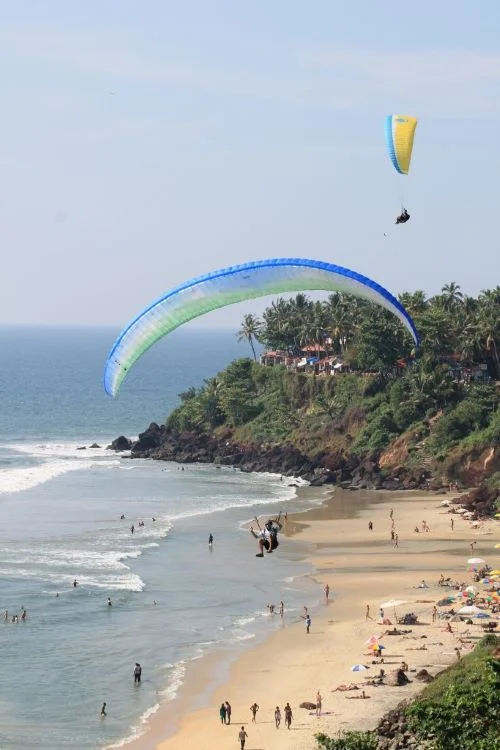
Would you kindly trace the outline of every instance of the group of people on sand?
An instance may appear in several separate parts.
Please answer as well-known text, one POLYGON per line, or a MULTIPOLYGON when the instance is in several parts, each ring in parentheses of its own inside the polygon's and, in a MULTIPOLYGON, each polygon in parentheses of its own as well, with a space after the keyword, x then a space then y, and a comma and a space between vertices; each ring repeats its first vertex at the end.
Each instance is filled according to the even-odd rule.
POLYGON ((4 622, 8 623, 15 624, 19 623, 20 621, 24 622, 27 618, 27 612, 24 606, 22 606, 20 615, 16 614, 10 615, 8 610, 5 608, 4 615, 4 622))
MULTIPOLYGON (((226 701, 220 705, 219 716, 222 725, 227 725, 231 724, 231 720, 232 708, 229 702, 226 701)), ((283 710, 285 725, 290 730, 293 717, 292 709, 288 701, 283 710)), ((244 750, 245 743, 248 735, 243 724, 240 730, 238 736, 242 750, 244 750)), ((280 707, 276 706, 274 713, 274 718, 276 729, 279 729, 281 723, 282 715, 280 707)), ((256 717, 260 707, 255 701, 249 708, 252 716, 251 723, 257 723, 256 717)), ((321 696, 318 690, 316 700, 317 708, 319 705, 319 712, 321 712, 321 696)))

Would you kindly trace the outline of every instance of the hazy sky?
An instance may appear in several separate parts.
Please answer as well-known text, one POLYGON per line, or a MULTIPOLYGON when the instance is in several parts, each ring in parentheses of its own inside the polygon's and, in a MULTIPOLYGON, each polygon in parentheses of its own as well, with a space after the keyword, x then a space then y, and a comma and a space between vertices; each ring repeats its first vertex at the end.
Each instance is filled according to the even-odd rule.
MULTIPOLYGON (((345 265, 377 280, 395 293, 421 287, 431 294, 453 279, 471 294, 500 283, 499 215, 500 211, 500 0, 335 1, 255 0, 87 0, 83 2, 27 0, 16 3, 0 0, 1 161, 0 166, 0 322, 123 324, 152 299, 187 278, 226 265, 275 256, 311 257, 345 265), (419 116, 411 176, 399 177, 389 164, 384 145, 384 115, 395 112, 419 116), (392 226, 403 196, 413 218, 406 226, 392 226)), ((230 325, 249 308, 249 304, 207 316, 205 324, 230 325)))

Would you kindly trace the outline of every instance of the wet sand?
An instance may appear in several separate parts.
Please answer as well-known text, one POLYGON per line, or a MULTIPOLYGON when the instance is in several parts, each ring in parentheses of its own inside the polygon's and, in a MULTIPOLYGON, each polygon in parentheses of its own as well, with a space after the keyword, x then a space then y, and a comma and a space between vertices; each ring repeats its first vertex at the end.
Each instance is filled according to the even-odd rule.
MULTIPOLYGON (((401 687, 363 685, 383 668, 388 673, 406 660, 411 671, 425 667, 433 675, 457 659, 455 647, 465 653, 483 633, 479 625, 452 624, 453 633, 444 632, 443 621, 432 622, 433 605, 448 591, 436 585, 441 573, 459 581, 472 582, 466 564, 472 539, 478 540, 474 553, 498 567, 498 550, 493 549, 500 537, 500 523, 493 521, 473 530, 468 522, 440 505, 444 496, 410 493, 334 492, 321 507, 288 518, 283 535, 307 545, 318 587, 330 584, 330 601, 312 615, 311 632, 306 634, 304 619, 283 617, 283 626, 258 646, 236 658, 231 666, 220 671, 221 654, 213 654, 192 667, 176 700, 162 707, 152 720, 149 733, 127 747, 137 750, 188 750, 238 748, 238 731, 243 723, 248 734, 247 750, 314 749, 314 732, 332 734, 345 729, 372 729, 383 713, 422 689, 422 683, 414 680, 415 671, 407 673, 412 683, 401 687), (383 665, 376 659, 365 644, 372 634, 380 634, 391 627, 379 622, 379 603, 395 599, 407 602, 396 608, 386 608, 385 615, 393 623, 406 612, 416 612, 420 625, 398 627, 413 632, 384 638, 383 665), (298 706, 303 701, 315 702, 318 689, 323 697, 321 717, 298 706), (219 705, 228 699, 232 706, 231 726, 220 724, 219 705), (284 725, 284 705, 288 700, 294 713, 290 731, 284 725), (333 691, 338 685, 354 682, 361 689, 345 692, 333 691), (279 704, 283 719, 279 731, 274 725, 274 709, 279 704), (398 540, 398 548, 391 540, 391 508, 398 540), (251 721, 250 704, 259 704, 256 724, 251 721), (425 520, 431 531, 415 533, 414 528, 425 520), (352 672, 350 667, 359 663, 369 667, 366 671, 352 672), (430 588, 418 588, 423 578, 430 588), (366 619, 367 604, 373 619, 366 619), (367 699, 358 698, 364 688, 367 699), (373 532, 368 529, 368 521, 373 521, 373 532), (450 520, 453 516, 455 527, 452 532, 450 520)), ((273 557, 269 556, 263 560, 263 576, 273 557)))

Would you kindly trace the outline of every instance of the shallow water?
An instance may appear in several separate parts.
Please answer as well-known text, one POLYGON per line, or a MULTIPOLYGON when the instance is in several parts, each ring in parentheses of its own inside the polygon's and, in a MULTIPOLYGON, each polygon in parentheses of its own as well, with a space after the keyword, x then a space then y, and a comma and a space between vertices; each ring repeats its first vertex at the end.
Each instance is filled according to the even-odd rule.
MULTIPOLYGON (((256 559, 256 543, 241 525, 256 514, 302 507, 293 490, 276 476, 247 474, 208 466, 185 466, 124 458, 104 449, 87 448, 95 440, 104 446, 119 433, 137 434, 153 418, 159 420, 176 402, 176 394, 189 386, 183 370, 166 370, 163 358, 151 359, 143 380, 138 375, 120 401, 107 400, 95 380, 100 372, 105 343, 113 340, 109 332, 23 331, 20 340, 10 330, 0 330, 0 344, 6 354, 0 368, 1 425, 0 442, 0 607, 14 614, 27 607, 27 622, 0 622, 1 669, 0 674, 0 747, 5 750, 71 748, 84 750, 118 744, 144 730, 144 723, 162 700, 174 699, 189 661, 217 648, 243 649, 257 636, 280 625, 266 614, 266 604, 284 599, 290 616, 317 599, 316 589, 294 586, 294 578, 308 569, 283 538, 277 554, 256 559), (136 660, 144 666, 141 686, 133 686, 132 670, 136 660), (98 718, 102 702, 107 701, 108 716, 105 723, 98 718), (207 542, 210 531, 216 538, 211 552, 207 542)), ((217 372, 235 353, 234 335, 203 332, 203 342, 197 350, 193 338, 178 340, 177 358, 184 357, 188 372, 195 372, 197 383, 217 372)))

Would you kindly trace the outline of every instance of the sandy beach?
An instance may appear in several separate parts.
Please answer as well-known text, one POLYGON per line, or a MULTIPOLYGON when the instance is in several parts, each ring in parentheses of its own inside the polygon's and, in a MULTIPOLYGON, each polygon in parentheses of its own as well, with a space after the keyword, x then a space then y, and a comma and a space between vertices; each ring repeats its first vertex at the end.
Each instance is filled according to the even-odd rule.
MULTIPOLYGON (((452 633, 446 632, 444 621, 432 617, 433 607, 449 590, 437 585, 441 573, 460 582, 473 580, 465 562, 471 555, 470 541, 477 540, 473 553, 499 568, 499 554, 495 547, 500 537, 500 523, 492 520, 472 530, 470 523, 441 505, 444 496, 410 493, 353 493, 333 493, 322 507, 288 518, 284 532, 287 545, 297 539, 308 544, 318 586, 330 585, 330 599, 312 616, 311 631, 307 635, 304 618, 289 619, 285 610, 283 625, 262 643, 238 658, 222 681, 213 684, 218 655, 204 659, 191 670, 177 700, 163 706, 152 720, 149 733, 130 745, 135 750, 198 750, 202 748, 221 750, 238 747, 238 732, 243 724, 248 734, 246 750, 314 749, 314 734, 321 731, 331 735, 345 729, 372 729, 384 712, 419 692, 424 685, 414 679, 415 671, 425 667, 433 676, 458 658, 456 649, 465 654, 483 633, 479 624, 452 623, 452 633), (383 664, 365 644, 371 636, 385 633, 405 612, 415 612, 420 624, 398 627, 408 633, 383 637, 383 664), (383 668, 388 675, 404 661, 408 664, 410 684, 401 687, 367 685, 383 668), (232 705, 231 726, 220 724, 219 707, 226 700, 232 705), (298 707, 303 701, 315 702, 318 690, 322 697, 322 715, 298 707), (398 599, 405 603, 385 609, 386 624, 380 622, 380 603, 398 599), (284 705, 289 702, 294 714, 290 731, 284 725, 284 705), (280 729, 275 728, 274 711, 279 705, 282 717, 280 729), (336 691, 337 686, 355 683, 359 690, 336 691), (251 721, 250 707, 255 701, 259 706, 255 723, 251 721), (351 501, 359 506, 354 518, 349 518, 351 501), (363 664, 369 669, 356 672, 350 670, 354 664, 363 664), (392 513, 398 546, 391 539, 392 513), (414 532, 425 521, 430 531, 414 532), (419 587, 424 580, 428 588, 419 587)), ((263 570, 273 562, 271 557, 262 560, 263 570)))

